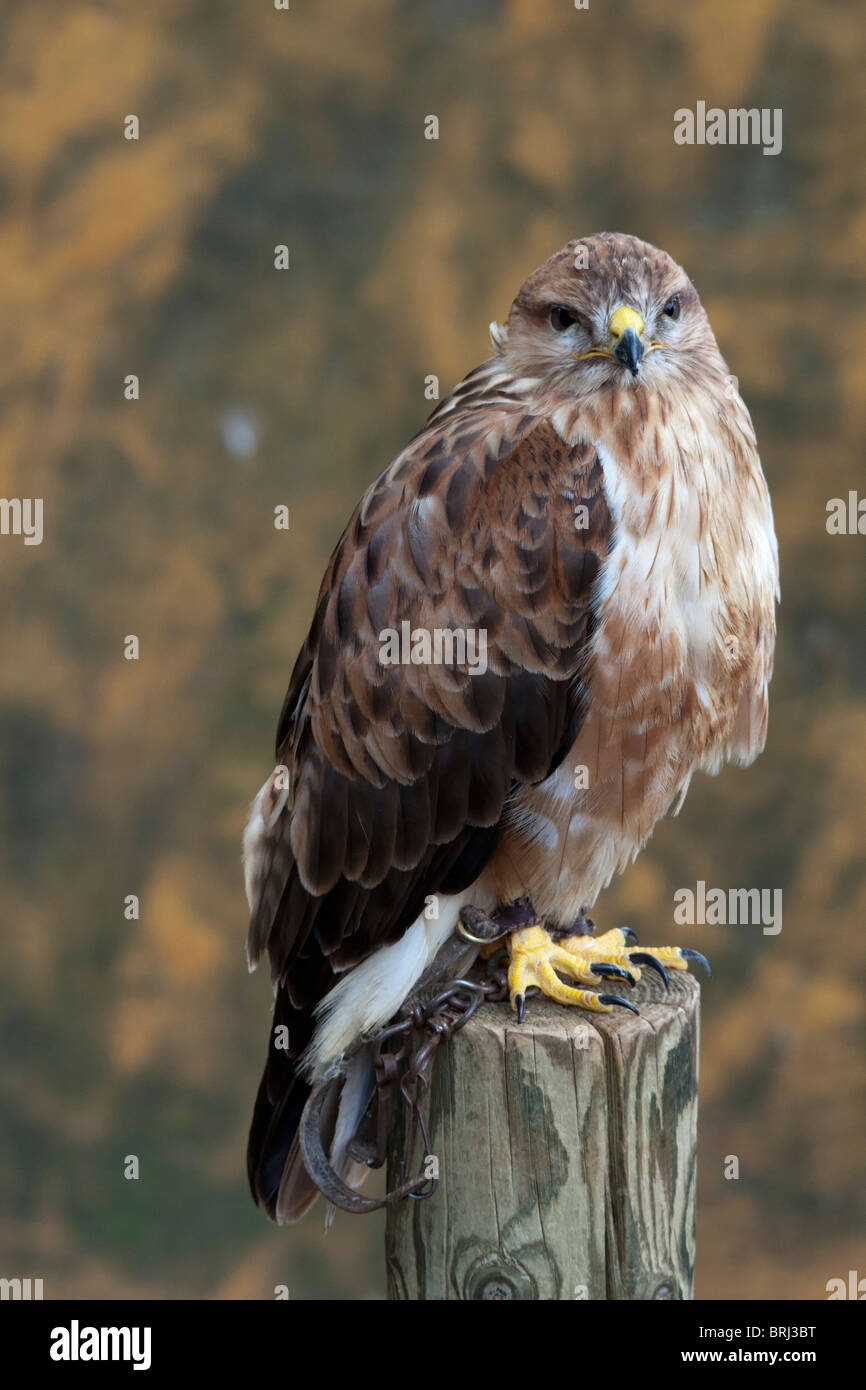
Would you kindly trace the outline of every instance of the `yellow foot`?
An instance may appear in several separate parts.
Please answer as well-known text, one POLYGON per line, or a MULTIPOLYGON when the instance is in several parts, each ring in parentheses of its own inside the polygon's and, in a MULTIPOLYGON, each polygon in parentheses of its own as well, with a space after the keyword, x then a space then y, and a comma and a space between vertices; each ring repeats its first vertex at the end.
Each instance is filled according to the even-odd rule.
POLYGON ((627 928, 611 930, 598 937, 584 935, 564 936, 554 940, 540 924, 513 931, 507 938, 510 961, 508 973, 509 998, 520 1022, 524 1017, 526 990, 535 985, 547 996, 563 1004, 578 1005, 593 1011, 609 1013, 615 1004, 639 1013, 635 1007, 619 995, 600 994, 566 985, 560 976, 587 984, 596 984, 602 979, 619 980, 634 985, 641 977, 641 966, 653 967, 668 982, 667 969, 687 969, 689 959, 697 959, 710 970, 709 964, 700 953, 686 948, 672 947, 633 948, 634 934, 627 928))

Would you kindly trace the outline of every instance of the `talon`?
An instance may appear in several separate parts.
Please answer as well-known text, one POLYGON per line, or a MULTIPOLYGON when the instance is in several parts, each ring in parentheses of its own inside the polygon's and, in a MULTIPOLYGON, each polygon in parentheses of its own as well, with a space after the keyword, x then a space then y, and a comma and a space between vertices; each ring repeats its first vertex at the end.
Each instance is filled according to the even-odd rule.
POLYGON ((608 980, 635 985, 641 977, 641 967, 646 966, 659 974, 667 990, 670 969, 687 970, 691 959, 697 960, 710 971, 709 964, 701 953, 691 949, 672 946, 649 946, 642 950, 626 950, 625 941, 637 938, 629 927, 616 928, 595 937, 575 935, 569 932, 553 934, 536 922, 531 926, 511 931, 507 941, 509 957, 508 976, 509 997, 521 1021, 524 1016, 524 1000, 533 989, 540 989, 542 994, 560 1004, 580 1006, 591 1011, 606 1012, 615 1004, 640 1016, 640 1010, 620 995, 605 995, 580 987, 608 980))
POLYGON ((626 980, 633 986, 636 982, 635 977, 631 972, 624 968, 611 962, 592 962, 589 967, 591 972, 605 978, 620 978, 626 980))
POLYGON ((639 1011, 633 1004, 621 997, 612 995, 603 995, 599 994, 598 997, 599 1002, 608 1005, 619 1005, 629 1010, 640 1017, 639 1011))
POLYGON ((706 970, 709 978, 712 978, 712 969, 706 957, 701 953, 690 948, 680 948, 680 953, 683 958, 697 960, 706 970))
POLYGON ((522 1024, 525 1013, 525 1006, 526 1002, 525 995, 521 994, 514 995, 514 1003, 516 1008, 518 1024, 522 1024))
POLYGON ((573 987, 565 982, 561 976, 588 983, 595 982, 596 978, 589 970, 590 958, 580 954, 576 949, 582 938, 571 937, 567 946, 559 943, 539 924, 510 933, 508 940, 510 960, 508 975, 509 993, 513 1008, 519 1009, 518 997, 527 995, 530 988, 540 989, 543 995, 561 1004, 580 1006, 592 1011, 605 1011, 594 991, 573 987))
POLYGON ((654 956, 647 952, 638 951, 629 954, 629 960, 638 965, 644 965, 657 971, 663 980, 666 988, 669 988, 669 975, 663 964, 654 956))

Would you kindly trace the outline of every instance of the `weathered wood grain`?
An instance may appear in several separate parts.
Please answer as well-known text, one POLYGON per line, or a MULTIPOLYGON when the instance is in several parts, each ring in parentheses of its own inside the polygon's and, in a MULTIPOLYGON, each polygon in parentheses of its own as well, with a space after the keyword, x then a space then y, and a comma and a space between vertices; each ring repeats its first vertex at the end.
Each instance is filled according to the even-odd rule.
MULTIPOLYGON (((391 1299, 691 1299, 694 1268, 699 989, 692 975, 672 971, 669 991, 647 970, 629 998, 642 1010, 639 1018, 623 1010, 596 1016, 533 997, 522 1026, 505 1004, 485 1005, 437 1059, 431 1093, 431 1145, 440 1170, 439 1190, 427 1201, 405 1201, 389 1211, 386 1238, 389 1292, 391 1299)), ((403 1137, 397 1124, 389 1158, 389 1186, 395 1186, 403 1137)))

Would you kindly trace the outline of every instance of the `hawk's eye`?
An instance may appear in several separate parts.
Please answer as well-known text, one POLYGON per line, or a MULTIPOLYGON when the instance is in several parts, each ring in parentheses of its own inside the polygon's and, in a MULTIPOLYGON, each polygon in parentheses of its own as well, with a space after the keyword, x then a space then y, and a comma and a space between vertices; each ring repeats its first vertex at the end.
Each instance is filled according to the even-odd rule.
POLYGON ((675 320, 679 318, 680 314, 680 294, 675 294, 666 302, 663 308, 663 314, 675 320))
POLYGON ((578 322, 577 316, 564 306, 556 305, 551 308, 549 314, 549 320, 553 329, 558 332, 563 332, 573 325, 578 322))

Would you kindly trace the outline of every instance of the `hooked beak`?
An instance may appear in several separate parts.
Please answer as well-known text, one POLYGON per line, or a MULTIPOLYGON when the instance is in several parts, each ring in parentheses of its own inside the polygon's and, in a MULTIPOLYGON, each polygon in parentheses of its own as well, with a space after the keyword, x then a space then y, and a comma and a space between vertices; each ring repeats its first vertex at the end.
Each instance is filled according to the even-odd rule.
POLYGON ((620 337, 615 348, 614 355, 617 360, 628 368, 633 376, 637 376, 640 363, 644 353, 643 345, 634 329, 628 327, 620 337))
POLYGON ((666 345, 658 340, 647 341, 645 334, 645 324, 640 314, 629 306, 621 305, 612 312, 608 322, 609 341, 606 347, 594 346, 584 352, 572 354, 578 361, 593 357, 602 357, 615 361, 628 368, 633 377, 637 377, 641 362, 646 354, 666 345))
POLYGON ((639 366, 645 352, 642 336, 645 330, 644 320, 635 310, 625 306, 619 306, 609 318, 608 327, 613 345, 613 355, 617 361, 629 369, 633 377, 637 375, 639 366))

